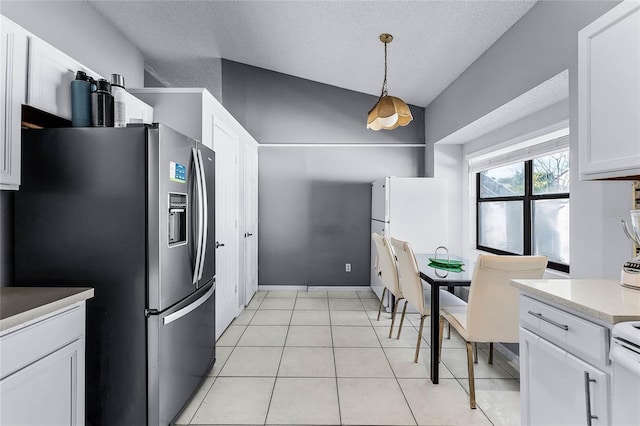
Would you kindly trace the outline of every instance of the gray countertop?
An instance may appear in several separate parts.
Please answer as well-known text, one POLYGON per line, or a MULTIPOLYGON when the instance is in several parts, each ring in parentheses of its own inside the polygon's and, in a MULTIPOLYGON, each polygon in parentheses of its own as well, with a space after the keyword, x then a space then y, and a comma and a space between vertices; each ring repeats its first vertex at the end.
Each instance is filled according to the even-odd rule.
POLYGON ((511 281, 511 285, 539 299, 547 300, 572 309, 611 324, 626 321, 635 321, 640 320, 640 290, 631 289, 621 286, 618 280, 588 279, 520 279, 511 281))
POLYGON ((0 290, 0 331, 3 331, 36 318, 64 308, 75 303, 86 300, 94 296, 94 289, 86 287, 82 288, 78 287, 71 288, 53 287, 2 287, 0 290))

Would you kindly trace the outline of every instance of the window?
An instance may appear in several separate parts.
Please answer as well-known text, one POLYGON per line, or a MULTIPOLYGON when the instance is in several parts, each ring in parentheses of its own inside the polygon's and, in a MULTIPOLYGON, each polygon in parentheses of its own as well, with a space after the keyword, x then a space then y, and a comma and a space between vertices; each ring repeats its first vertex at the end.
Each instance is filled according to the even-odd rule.
POLYGON ((537 157, 530 160, 479 171, 476 175, 477 210, 476 247, 481 250, 498 254, 545 255, 549 258, 549 268, 569 272, 569 230, 570 210, 569 153, 567 149, 555 153, 537 157))

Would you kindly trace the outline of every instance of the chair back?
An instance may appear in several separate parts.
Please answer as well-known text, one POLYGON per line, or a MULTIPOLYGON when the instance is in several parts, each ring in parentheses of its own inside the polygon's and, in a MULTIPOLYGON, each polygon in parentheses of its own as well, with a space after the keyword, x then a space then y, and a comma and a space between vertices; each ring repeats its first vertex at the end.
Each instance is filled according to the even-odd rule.
POLYGON ((469 294, 466 326, 470 341, 481 342, 497 342, 514 343, 518 342, 519 330, 518 289, 510 285, 510 279, 531 279, 542 278, 547 264, 547 258, 543 256, 517 256, 485 255, 481 254, 477 258, 469 294))
POLYGON ((388 238, 376 233, 372 233, 372 238, 375 244, 378 254, 377 267, 377 271, 385 287, 387 287, 396 298, 402 298, 403 296, 399 283, 398 272, 394 255, 391 247, 388 238))
POLYGON ((425 315, 425 307, 422 282, 414 253, 409 243, 404 241, 398 240, 394 238, 389 238, 397 259, 399 281, 401 290, 404 298, 416 308, 421 315, 425 315))

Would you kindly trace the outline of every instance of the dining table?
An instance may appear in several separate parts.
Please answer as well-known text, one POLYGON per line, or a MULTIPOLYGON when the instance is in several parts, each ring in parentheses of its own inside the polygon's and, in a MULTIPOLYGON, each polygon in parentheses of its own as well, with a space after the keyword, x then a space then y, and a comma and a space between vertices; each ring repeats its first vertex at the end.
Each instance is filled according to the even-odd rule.
POLYGON ((445 268, 433 263, 430 259, 437 259, 435 254, 415 254, 421 279, 430 285, 431 318, 430 361, 430 380, 436 385, 439 381, 439 326, 440 292, 441 288, 444 288, 453 294, 455 287, 466 286, 470 286, 473 274, 475 263, 457 255, 449 255, 448 259, 461 262, 462 268, 445 268))

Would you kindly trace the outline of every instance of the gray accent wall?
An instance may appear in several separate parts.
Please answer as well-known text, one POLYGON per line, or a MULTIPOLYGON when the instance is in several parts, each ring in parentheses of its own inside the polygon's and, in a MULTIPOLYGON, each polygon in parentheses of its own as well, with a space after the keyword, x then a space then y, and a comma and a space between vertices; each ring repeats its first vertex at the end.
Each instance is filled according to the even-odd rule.
POLYGON ((259 149, 259 285, 362 286, 370 285, 370 250, 371 182, 387 175, 404 176, 424 176, 424 147, 390 146, 400 144, 424 144, 423 108, 412 107, 413 121, 409 126, 391 131, 374 132, 366 129, 366 114, 377 101, 377 97, 322 84, 234 62, 222 60, 222 97, 224 106, 262 145, 259 149), (352 264, 352 272, 345 272, 345 263, 352 264))
POLYGON ((424 143, 424 109, 410 105, 414 120, 405 127, 400 127, 392 131, 374 131, 366 129, 367 114, 377 101, 378 97, 332 86, 223 59, 222 63, 223 83, 222 94, 223 104, 239 122, 262 144, 311 143, 424 143))

